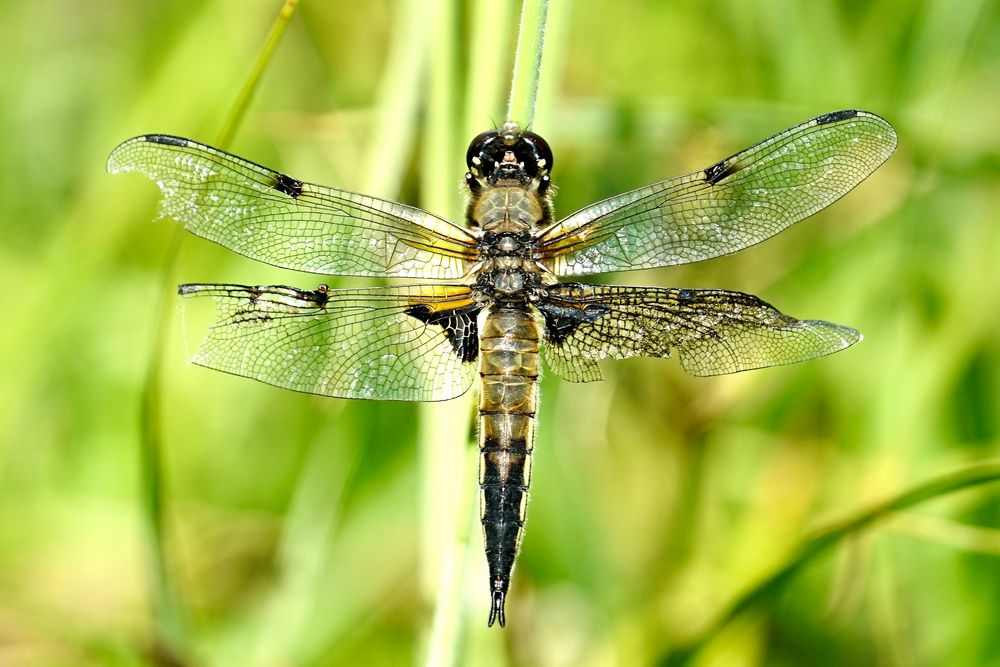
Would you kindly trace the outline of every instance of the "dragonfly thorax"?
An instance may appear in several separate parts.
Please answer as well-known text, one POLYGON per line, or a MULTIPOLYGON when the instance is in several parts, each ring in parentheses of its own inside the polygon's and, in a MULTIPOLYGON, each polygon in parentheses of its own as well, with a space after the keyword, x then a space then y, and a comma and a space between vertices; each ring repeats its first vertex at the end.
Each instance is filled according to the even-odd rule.
POLYGON ((490 230, 485 230, 479 238, 482 261, 478 274, 477 284, 492 298, 504 300, 531 300, 531 295, 540 285, 555 282, 555 278, 536 262, 533 256, 535 247, 534 234, 522 225, 511 224, 509 219, 506 224, 501 223, 490 226, 502 229, 519 229, 519 231, 507 231, 497 232, 490 230))
POLYGON ((471 225, 481 228, 485 232, 494 234, 497 239, 507 235, 518 238, 551 220, 551 205, 548 198, 527 187, 516 185, 485 188, 476 193, 468 205, 467 217, 471 225))
POLYGON ((524 269, 516 268, 518 269, 503 270, 495 271, 493 275, 494 288, 499 295, 508 296, 523 293, 525 288, 528 276, 524 269))
POLYGON ((533 238, 530 232, 526 230, 515 232, 507 231, 499 233, 488 229, 481 236, 479 240, 479 253, 484 257, 508 256, 529 257, 533 246, 533 238))
POLYGON ((483 261, 477 280, 477 285, 480 291, 488 300, 515 301, 532 301, 541 285, 555 282, 555 278, 550 275, 532 259, 510 255, 499 255, 483 261))

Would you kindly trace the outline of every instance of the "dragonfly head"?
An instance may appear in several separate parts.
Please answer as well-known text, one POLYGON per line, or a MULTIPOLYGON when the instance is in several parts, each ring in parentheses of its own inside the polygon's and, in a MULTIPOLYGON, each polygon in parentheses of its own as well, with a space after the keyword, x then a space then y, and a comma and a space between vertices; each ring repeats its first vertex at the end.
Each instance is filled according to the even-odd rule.
POLYGON ((515 123, 507 122, 500 129, 481 133, 472 140, 467 152, 466 160, 469 171, 466 177, 467 182, 474 191, 484 186, 517 184, 523 186, 534 185, 541 190, 547 189, 553 160, 551 150, 544 138, 532 132, 521 130, 515 123))

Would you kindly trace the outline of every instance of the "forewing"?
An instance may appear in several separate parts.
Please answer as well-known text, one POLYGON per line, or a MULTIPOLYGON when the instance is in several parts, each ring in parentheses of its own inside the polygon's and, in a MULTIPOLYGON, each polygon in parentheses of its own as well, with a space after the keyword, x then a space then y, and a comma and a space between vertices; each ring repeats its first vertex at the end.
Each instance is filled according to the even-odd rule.
POLYGON ((725 290, 697 290, 591 285, 566 283, 549 287, 546 296, 537 304, 545 319, 546 339, 543 354, 549 369, 568 380, 582 382, 602 379, 597 362, 605 358, 621 359, 638 356, 667 358, 675 348, 685 371, 695 376, 710 376, 798 362, 830 354, 845 348, 860 340, 861 335, 853 329, 825 321, 796 319, 785 315, 755 296, 725 290))
POLYGON ((329 290, 324 287, 311 291, 282 286, 250 286, 215 284, 182 285, 178 291, 185 296, 211 296, 217 300, 217 318, 194 357, 193 363, 293 390, 343 398, 433 401, 455 398, 467 391, 475 378, 478 341, 476 318, 479 308, 467 286, 432 285, 383 288, 329 290))
POLYGON ((113 150, 108 161, 109 172, 138 171, 157 183, 162 193, 160 216, 176 219, 190 231, 256 260, 286 268, 324 274, 442 279, 460 279, 476 261, 476 239, 461 228, 422 210, 374 197, 303 182, 228 153, 187 139, 162 135, 144 135, 126 141, 113 150))
POLYGON ((704 170, 637 189, 581 209, 539 234, 537 258, 557 275, 566 276, 659 267, 689 263, 734 252, 764 240, 836 201, 868 176, 889 157, 896 147, 896 134, 887 121, 873 114, 853 110, 829 113, 782 132, 704 170))

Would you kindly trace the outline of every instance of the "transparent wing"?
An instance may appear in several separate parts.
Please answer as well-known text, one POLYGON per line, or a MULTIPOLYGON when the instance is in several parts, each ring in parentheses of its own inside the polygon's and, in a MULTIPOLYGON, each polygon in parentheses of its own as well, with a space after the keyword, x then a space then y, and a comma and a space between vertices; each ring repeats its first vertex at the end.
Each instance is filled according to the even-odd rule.
POLYGON ((823 321, 800 320, 784 315, 757 297, 743 293, 720 290, 697 290, 591 285, 566 283, 548 287, 547 296, 537 304, 545 319, 546 339, 543 355, 550 369, 567 380, 580 382, 600 380, 601 374, 597 362, 605 358, 622 359, 635 356, 668 358, 672 349, 677 350, 683 368, 694 376, 710 376, 798 362, 826 355, 846 348, 862 338, 854 329, 823 321))
POLYGON ((215 284, 182 285, 178 291, 185 296, 211 296, 217 300, 217 318, 193 359, 193 363, 293 390, 335 397, 419 401, 447 400, 465 393, 475 379, 478 342, 476 315, 480 307, 471 300, 472 293, 467 286, 432 285, 383 288, 328 290, 324 286, 312 291, 283 286, 250 286, 215 284))
POLYGON ((109 155, 108 170, 113 173, 136 171, 155 181, 163 193, 159 216, 174 218, 192 232, 256 260, 286 268, 324 274, 442 279, 460 279, 476 261, 476 239, 463 229, 429 213, 391 201, 304 182, 211 147, 186 139, 162 135, 145 135, 125 141, 109 155))
POLYGON ((702 171, 653 184, 591 205, 550 226, 538 236, 538 259, 557 275, 565 276, 658 267, 694 262, 734 252, 762 241, 839 199, 879 167, 896 148, 896 134, 888 122, 872 113, 848 110, 826 114, 784 131, 702 171))

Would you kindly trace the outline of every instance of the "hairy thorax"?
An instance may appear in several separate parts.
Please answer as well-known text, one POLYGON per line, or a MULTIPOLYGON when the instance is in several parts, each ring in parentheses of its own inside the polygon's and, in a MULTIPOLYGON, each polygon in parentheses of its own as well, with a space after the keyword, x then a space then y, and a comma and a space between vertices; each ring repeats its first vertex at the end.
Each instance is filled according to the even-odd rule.
POLYGON ((494 299, 501 301, 531 301, 533 288, 556 282, 556 278, 534 259, 534 237, 537 230, 551 219, 549 204, 545 197, 524 186, 499 184, 495 187, 484 190, 470 205, 469 215, 482 230, 481 249, 480 285, 488 286, 494 299))

